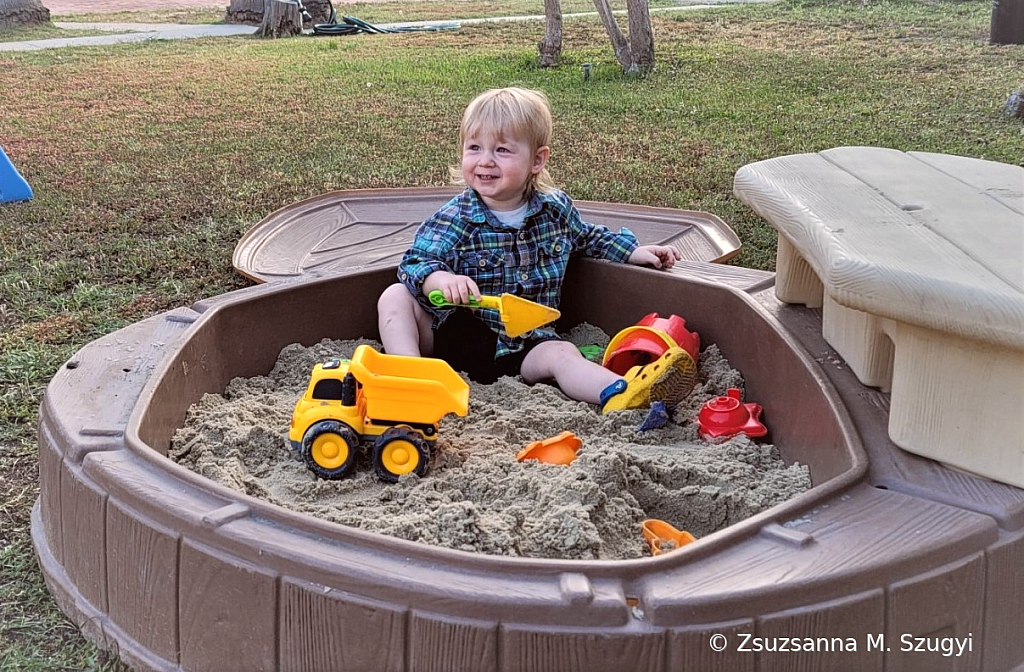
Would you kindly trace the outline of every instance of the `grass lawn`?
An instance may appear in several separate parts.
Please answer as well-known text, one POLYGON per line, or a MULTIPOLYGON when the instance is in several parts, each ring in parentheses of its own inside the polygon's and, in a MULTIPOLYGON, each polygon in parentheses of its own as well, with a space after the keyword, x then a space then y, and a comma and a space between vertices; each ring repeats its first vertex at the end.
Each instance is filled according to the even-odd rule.
MULTIPOLYGON (((458 119, 465 104, 484 88, 515 84, 544 89, 552 100, 557 130, 550 165, 555 179, 575 198, 712 211, 731 224, 745 244, 736 264, 771 270, 776 234, 731 195, 732 176, 741 165, 774 156, 844 145, 867 145, 956 154, 1018 164, 1024 163, 1024 127, 1002 112, 1008 95, 1024 84, 1024 47, 988 46, 990 0, 789 1, 778 4, 654 14, 658 67, 647 79, 623 79, 598 19, 567 20, 562 67, 542 70, 536 64, 541 22, 472 25, 453 32, 275 40, 223 38, 0 54, 0 145, 36 191, 31 202, 0 205, 0 620, 0 670, 120 669, 120 664, 84 641, 56 610, 43 584, 29 541, 29 511, 37 495, 35 422, 42 391, 57 368, 87 342, 150 315, 249 284, 231 268, 231 249, 246 230, 278 207, 333 189, 445 184, 447 165, 454 161, 458 119), (589 83, 580 74, 583 62, 594 63, 589 83)), ((427 2, 345 6, 344 12, 374 22, 539 12, 539 2, 427 2)))

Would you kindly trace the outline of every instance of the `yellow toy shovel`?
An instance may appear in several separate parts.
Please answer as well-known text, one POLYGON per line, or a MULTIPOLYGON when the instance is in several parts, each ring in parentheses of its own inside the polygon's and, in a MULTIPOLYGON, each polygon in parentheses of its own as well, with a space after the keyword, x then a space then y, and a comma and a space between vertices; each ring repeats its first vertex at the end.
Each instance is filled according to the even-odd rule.
POLYGON ((508 336, 516 337, 554 321, 560 317, 560 311, 505 292, 499 297, 483 295, 478 299, 471 297, 469 304, 455 304, 445 300, 442 290, 435 290, 428 293, 428 298, 434 306, 463 306, 473 308, 486 308, 498 310, 508 336))

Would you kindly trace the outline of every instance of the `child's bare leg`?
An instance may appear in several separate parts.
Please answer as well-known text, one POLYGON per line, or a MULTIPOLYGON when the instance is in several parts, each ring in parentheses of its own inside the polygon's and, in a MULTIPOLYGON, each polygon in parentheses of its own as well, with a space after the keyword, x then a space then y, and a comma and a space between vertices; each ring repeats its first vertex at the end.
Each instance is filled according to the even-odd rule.
POLYGON ((596 404, 600 403, 600 395, 603 390, 621 378, 618 374, 584 358, 576 346, 569 342, 552 340, 543 342, 537 345, 528 353, 523 362, 520 373, 525 381, 530 384, 552 379, 566 395, 576 400, 596 404))
POLYGON ((433 352, 433 333, 431 327, 432 318, 416 301, 404 285, 397 283, 390 286, 383 292, 378 301, 378 325, 382 344, 386 353, 396 355, 416 356, 429 355, 433 352))

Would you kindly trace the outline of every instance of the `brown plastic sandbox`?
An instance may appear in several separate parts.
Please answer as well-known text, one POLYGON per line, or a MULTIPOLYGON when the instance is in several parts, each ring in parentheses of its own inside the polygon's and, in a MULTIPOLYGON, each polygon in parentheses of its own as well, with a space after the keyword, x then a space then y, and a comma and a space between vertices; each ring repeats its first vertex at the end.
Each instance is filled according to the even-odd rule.
POLYGON ((351 271, 252 287, 145 320, 87 345, 54 376, 40 411, 40 498, 33 512, 33 538, 48 585, 62 609, 89 636, 115 648, 134 668, 148 670, 425 670, 590 672, 628 670, 1011 670, 1024 665, 1024 491, 947 469, 893 447, 885 435, 886 395, 860 385, 820 337, 820 313, 776 302, 770 273, 684 262, 671 273, 585 260, 573 264, 564 294, 562 328, 586 320, 612 334, 648 311, 679 314, 746 376, 747 395, 763 404, 771 436, 786 460, 808 464, 814 487, 803 495, 671 553, 641 560, 594 562, 494 557, 417 544, 309 518, 215 484, 165 458, 171 436, 202 393, 223 391, 230 378, 266 373, 285 344, 376 335, 376 297, 394 278, 394 268, 351 271), (763 638, 820 637, 855 640, 855 651, 751 652, 738 650, 745 634, 763 638), (905 635, 971 638, 971 650, 957 657, 901 650, 900 637, 905 635), (712 650, 715 633, 727 637, 725 651, 712 650), (869 645, 883 634, 889 652, 869 645))

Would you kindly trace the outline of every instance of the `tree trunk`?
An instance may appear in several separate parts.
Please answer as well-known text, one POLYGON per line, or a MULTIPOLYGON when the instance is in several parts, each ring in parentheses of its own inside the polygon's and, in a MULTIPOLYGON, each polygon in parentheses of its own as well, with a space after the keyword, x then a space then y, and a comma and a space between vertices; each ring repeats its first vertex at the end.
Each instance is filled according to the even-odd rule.
POLYGON ((637 70, 632 57, 627 40, 616 22, 610 6, 608 0, 594 0, 595 7, 610 38, 615 56, 624 72, 633 73, 637 70))
POLYGON ((545 67, 553 67, 557 65, 562 49, 562 16, 560 6, 560 0, 544 0, 546 22, 545 23, 545 35, 538 45, 540 57, 540 66, 545 67))
MULTIPOLYGON (((265 0, 231 0, 225 15, 225 22, 235 24, 261 25, 263 19, 265 0)), ((303 0, 302 4, 311 18, 303 19, 304 25, 310 24, 329 23, 331 16, 331 3, 327 0, 303 0)))
POLYGON ((991 17, 990 44, 1024 44, 1024 0, 994 0, 991 17))
POLYGON ((264 8, 264 0, 230 0, 230 4, 227 9, 225 17, 225 23, 239 24, 258 25, 262 22, 264 8))
POLYGON ((650 71, 654 65, 654 40, 649 8, 648 0, 627 0, 630 49, 634 66, 641 72, 645 73, 650 71))
POLYGON ((273 38, 293 36, 302 33, 302 21, 298 4, 289 0, 267 0, 264 10, 262 22, 255 34, 260 37, 266 37, 273 38))
POLYGON ((50 11, 42 5, 41 0, 0 0, 0 28, 19 26, 39 25, 49 23, 50 19, 50 11))

